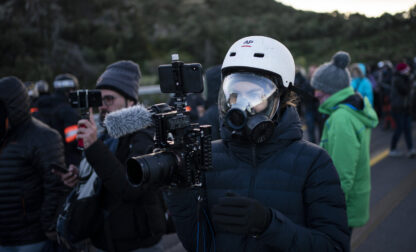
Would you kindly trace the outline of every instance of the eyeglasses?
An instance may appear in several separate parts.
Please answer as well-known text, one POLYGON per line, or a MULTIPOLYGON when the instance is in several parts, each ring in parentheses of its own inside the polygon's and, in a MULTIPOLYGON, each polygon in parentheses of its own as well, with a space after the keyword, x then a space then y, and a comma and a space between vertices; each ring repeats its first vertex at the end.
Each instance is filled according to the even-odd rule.
POLYGON ((102 99, 103 105, 108 106, 109 106, 113 105, 114 101, 117 98, 111 95, 105 95, 107 96, 103 96, 102 99))

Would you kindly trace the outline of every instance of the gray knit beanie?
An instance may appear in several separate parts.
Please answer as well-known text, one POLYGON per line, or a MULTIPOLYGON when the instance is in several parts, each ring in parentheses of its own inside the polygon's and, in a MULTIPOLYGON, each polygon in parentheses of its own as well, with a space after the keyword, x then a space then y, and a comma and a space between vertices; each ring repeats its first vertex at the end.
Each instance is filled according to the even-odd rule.
POLYGON ((346 68, 350 61, 350 57, 348 53, 343 51, 338 51, 332 58, 331 62, 328 62, 318 67, 312 77, 311 84, 314 88, 328 94, 333 94, 349 86, 350 84, 350 74, 347 68, 346 68))
POLYGON ((139 82, 141 75, 139 65, 132 61, 123 60, 114 63, 108 66, 104 72, 97 81, 96 88, 101 89, 109 89, 118 92, 126 98, 132 100, 136 102, 138 101, 138 96, 139 82))

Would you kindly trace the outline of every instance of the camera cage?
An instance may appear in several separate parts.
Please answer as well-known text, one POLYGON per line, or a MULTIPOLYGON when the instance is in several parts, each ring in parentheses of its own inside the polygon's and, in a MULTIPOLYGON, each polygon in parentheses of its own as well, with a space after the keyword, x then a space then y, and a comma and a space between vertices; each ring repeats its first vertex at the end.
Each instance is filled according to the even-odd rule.
POLYGON ((102 105, 101 95, 101 91, 94 89, 95 90, 81 89, 77 89, 79 90, 71 91, 69 97, 69 101, 72 107, 78 109, 80 113, 81 118, 84 119, 88 119, 89 117, 89 108, 92 107, 98 107, 102 105), (90 104, 90 99, 89 94, 91 93, 94 99, 92 104, 90 104))
POLYGON ((132 172, 127 175, 139 174, 140 179, 129 178, 130 182, 136 181, 136 184, 156 182, 155 183, 177 187, 200 187, 203 185, 202 172, 208 170, 212 167, 211 148, 211 125, 200 125, 197 123, 191 123, 189 112, 186 111, 186 94, 184 90, 182 71, 184 63, 179 60, 179 55, 175 54, 172 57, 172 69, 175 87, 174 100, 173 106, 163 103, 154 105, 149 108, 155 128, 154 150, 152 154, 131 158, 135 161, 129 160, 128 167, 130 163, 132 172), (172 158, 164 164, 163 162, 158 162, 157 167, 149 167, 151 163, 157 165, 153 161, 157 158, 161 158, 168 153, 172 158), (169 177, 155 178, 162 174, 169 177), (142 171, 135 170, 140 168, 142 171), (168 171, 159 171, 161 170, 170 170, 168 171))
MULTIPOLYGON (((101 92, 102 91, 96 90, 80 89, 75 91, 71 91, 68 98, 70 105, 74 108, 78 109, 80 116, 81 119, 85 119, 89 120, 90 115, 89 112, 89 108, 92 107, 98 107, 102 105, 101 92), (91 93, 91 96, 89 96, 89 93, 91 93), (90 98, 92 98, 91 102, 90 98)), ((77 144, 77 148, 82 151, 84 151, 84 146, 83 139, 78 139, 77 144)), ((78 126, 83 128, 83 125, 78 126)))

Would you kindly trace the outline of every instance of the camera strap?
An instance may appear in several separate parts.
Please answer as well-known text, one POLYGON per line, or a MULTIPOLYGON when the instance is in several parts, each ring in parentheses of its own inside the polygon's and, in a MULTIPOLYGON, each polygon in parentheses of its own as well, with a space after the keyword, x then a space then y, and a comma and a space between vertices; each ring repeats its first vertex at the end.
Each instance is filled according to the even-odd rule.
POLYGON ((200 237, 202 238, 203 242, 203 250, 201 246, 201 251, 206 251, 206 240, 207 232, 205 231, 205 227, 203 224, 203 219, 205 219, 207 225, 209 230, 209 232, 211 235, 213 251, 216 251, 215 237, 215 233, 213 227, 206 210, 207 208, 205 182, 205 176, 202 176, 203 183, 202 187, 197 188, 196 192, 197 206, 197 246, 196 251, 199 252, 200 248, 200 237), (200 235, 200 232, 202 232, 202 235, 200 235))

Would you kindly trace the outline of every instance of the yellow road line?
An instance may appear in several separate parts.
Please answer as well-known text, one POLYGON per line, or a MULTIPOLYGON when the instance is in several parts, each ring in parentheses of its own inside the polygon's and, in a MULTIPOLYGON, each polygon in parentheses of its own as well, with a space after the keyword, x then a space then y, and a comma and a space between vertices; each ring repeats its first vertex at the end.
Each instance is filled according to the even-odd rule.
MULTIPOLYGON (((368 237, 391 213, 407 196, 410 192, 416 189, 416 170, 408 176, 403 180, 392 190, 378 202, 375 206, 371 207, 370 219, 366 225, 362 227, 355 228, 351 238, 351 251, 355 251, 360 245, 366 241, 368 237)), ((370 165, 373 166, 388 156, 389 152, 389 149, 386 149, 371 158, 370 165)))
POLYGON ((416 189, 416 171, 414 171, 400 182, 397 187, 392 190, 372 208, 369 221, 365 226, 354 229, 351 240, 351 251, 355 251, 360 245, 366 241, 368 237, 392 212, 407 196, 411 192, 416 189))
POLYGON ((387 157, 389 153, 389 149, 386 149, 376 155, 375 157, 371 158, 370 163, 371 168, 373 166, 379 162, 383 159, 387 157))

